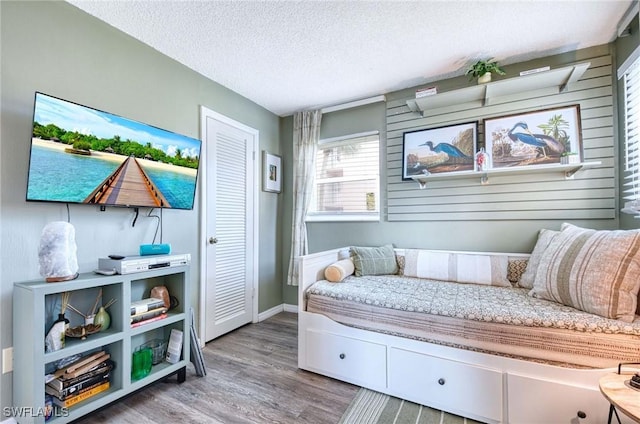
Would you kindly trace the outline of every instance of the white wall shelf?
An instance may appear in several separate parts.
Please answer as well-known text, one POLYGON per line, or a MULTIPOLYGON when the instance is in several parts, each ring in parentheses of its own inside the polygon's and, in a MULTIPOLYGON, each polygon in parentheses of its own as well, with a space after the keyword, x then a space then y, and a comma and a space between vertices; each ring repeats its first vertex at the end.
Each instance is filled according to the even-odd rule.
POLYGON ((570 179, 581 169, 602 165, 600 161, 593 161, 591 162, 585 162, 569 164, 553 164, 525 166, 514 168, 495 168, 484 171, 463 171, 455 173, 440 173, 424 175, 411 176, 410 178, 418 183, 421 189, 426 188, 429 181, 447 179, 480 178, 481 184, 488 184, 490 176, 512 175, 540 173, 550 173, 554 172, 564 174, 565 179, 570 179))
POLYGON ((590 66, 589 62, 574 65, 531 74, 463 88, 420 98, 407 100, 406 104, 412 112, 424 112, 428 110, 437 109, 449 106, 465 104, 474 104, 479 107, 499 102, 499 98, 506 98, 511 95, 525 93, 546 88, 557 87, 558 93, 565 91, 569 85, 579 80, 584 73, 590 66))

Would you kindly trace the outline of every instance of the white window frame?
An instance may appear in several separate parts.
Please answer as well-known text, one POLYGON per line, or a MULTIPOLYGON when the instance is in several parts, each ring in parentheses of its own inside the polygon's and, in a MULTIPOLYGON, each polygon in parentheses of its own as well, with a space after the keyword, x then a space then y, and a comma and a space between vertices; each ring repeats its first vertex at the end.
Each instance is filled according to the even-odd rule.
MULTIPOLYGON (((376 196, 377 208, 376 212, 357 213, 323 212, 307 212, 305 219, 306 222, 376 222, 380 221, 381 209, 381 202, 380 171, 381 173, 380 161, 381 147, 379 131, 364 132, 319 140, 318 145, 318 150, 325 148, 329 145, 334 144, 349 144, 347 140, 373 136, 378 136, 378 167, 377 190, 376 196)), ((314 180, 314 189, 311 204, 309 210, 311 211, 315 209, 313 206, 317 197, 316 190, 318 182, 314 180)))
POLYGON ((618 70, 618 78, 623 80, 624 90, 623 100, 624 116, 624 148, 625 170, 623 189, 623 198, 626 202, 620 212, 634 215, 636 218, 640 217, 640 48, 637 48, 622 65, 618 70))

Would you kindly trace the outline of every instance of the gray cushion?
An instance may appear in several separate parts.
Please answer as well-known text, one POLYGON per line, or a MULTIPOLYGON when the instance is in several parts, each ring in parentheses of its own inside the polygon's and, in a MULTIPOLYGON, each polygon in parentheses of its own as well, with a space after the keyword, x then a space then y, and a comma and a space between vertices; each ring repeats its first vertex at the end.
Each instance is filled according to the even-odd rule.
POLYGON ((381 247, 360 247, 354 246, 350 248, 350 253, 354 264, 356 276, 371 275, 382 275, 397 274, 398 267, 393 246, 389 244, 381 247))
POLYGON ((538 239, 529 259, 525 271, 521 276, 518 282, 518 286, 525 288, 533 288, 537 270, 542 256, 545 251, 555 236, 561 232, 545 229, 541 229, 539 232, 538 239))

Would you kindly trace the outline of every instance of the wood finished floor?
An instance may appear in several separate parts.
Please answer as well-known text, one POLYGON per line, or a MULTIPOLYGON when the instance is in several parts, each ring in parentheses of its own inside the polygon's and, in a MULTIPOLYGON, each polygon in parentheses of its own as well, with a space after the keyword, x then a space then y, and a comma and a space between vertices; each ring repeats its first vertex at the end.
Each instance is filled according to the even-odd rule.
POLYGON ((297 314, 283 312, 258 324, 250 324, 208 343, 203 350, 207 372, 206 377, 197 377, 192 363, 187 369, 187 381, 180 385, 176 384, 176 377, 152 385, 105 408, 74 421, 74 424, 117 423, 145 424, 186 423, 242 424, 247 423, 283 423, 336 424, 354 397, 359 387, 301 370, 297 368, 297 314))

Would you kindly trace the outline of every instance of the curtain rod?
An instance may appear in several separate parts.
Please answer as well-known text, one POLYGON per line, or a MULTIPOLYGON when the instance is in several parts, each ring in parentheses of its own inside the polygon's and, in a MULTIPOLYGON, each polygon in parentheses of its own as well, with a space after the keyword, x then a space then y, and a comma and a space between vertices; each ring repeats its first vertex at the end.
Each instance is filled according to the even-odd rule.
POLYGON ((381 95, 368 98, 345 103, 332 106, 325 107, 321 109, 322 114, 328 113, 341 110, 352 108, 369 104, 380 102, 384 102, 386 99, 384 95, 381 95))

